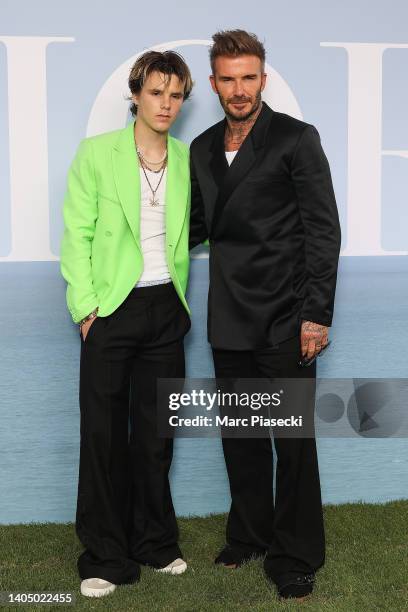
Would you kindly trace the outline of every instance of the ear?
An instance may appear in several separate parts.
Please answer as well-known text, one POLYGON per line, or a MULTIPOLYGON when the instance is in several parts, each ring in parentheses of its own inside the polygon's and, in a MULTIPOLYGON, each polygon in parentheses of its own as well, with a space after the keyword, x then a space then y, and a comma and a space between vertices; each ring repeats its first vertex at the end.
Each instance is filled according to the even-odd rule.
POLYGON ((210 83, 213 91, 217 94, 218 94, 218 91, 216 86, 215 77, 212 73, 209 77, 210 83))
POLYGON ((263 91, 265 87, 266 83, 267 75, 267 73, 263 73, 261 77, 261 91, 263 91))
POLYGON ((132 94, 132 100, 135 105, 138 106, 139 99, 139 95, 135 94, 132 94))

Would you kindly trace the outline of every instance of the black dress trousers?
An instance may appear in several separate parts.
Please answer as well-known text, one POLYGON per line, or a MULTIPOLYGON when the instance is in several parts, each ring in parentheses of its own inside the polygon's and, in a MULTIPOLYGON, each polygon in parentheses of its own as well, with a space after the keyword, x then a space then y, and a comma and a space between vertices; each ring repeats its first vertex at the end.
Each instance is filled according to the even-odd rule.
MULTIPOLYGON (((319 475, 315 438, 277 437, 273 439, 277 456, 275 498, 273 494, 273 458, 271 438, 222 438, 223 448, 229 480, 232 501, 227 524, 226 542, 245 556, 267 554, 264 563, 267 574, 278 584, 289 576, 315 572, 325 561, 325 541, 319 475)), ((300 339, 296 336, 273 347, 251 351, 237 351, 213 349, 216 379, 239 378, 316 378, 316 364, 303 369, 298 365, 300 354, 300 339)), ((297 414, 295 405, 293 414, 297 414)), ((221 381, 221 385, 229 381, 221 381)))
POLYGON ((178 529, 170 491, 168 475, 172 458, 173 440, 157 437, 157 393, 156 384, 158 378, 183 378, 185 374, 184 349, 183 340, 191 325, 190 319, 171 283, 133 289, 120 307, 107 317, 98 317, 90 327, 85 341, 81 340, 80 389, 81 435, 76 532, 85 549, 78 560, 78 569, 81 579, 99 577, 116 584, 131 583, 138 580, 140 573, 139 563, 161 568, 182 555, 178 545, 178 529))

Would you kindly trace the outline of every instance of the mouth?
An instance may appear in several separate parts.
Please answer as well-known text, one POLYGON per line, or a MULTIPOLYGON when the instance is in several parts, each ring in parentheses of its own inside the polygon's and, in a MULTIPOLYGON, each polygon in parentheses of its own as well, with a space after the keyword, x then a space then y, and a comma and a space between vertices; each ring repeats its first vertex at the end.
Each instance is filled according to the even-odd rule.
POLYGON ((235 108, 238 110, 240 110, 244 108, 249 102, 248 100, 244 101, 231 101, 230 104, 235 108))
POLYGON ((168 120, 170 119, 170 115, 169 115, 159 114, 161 115, 157 115, 157 118, 163 120, 168 120))

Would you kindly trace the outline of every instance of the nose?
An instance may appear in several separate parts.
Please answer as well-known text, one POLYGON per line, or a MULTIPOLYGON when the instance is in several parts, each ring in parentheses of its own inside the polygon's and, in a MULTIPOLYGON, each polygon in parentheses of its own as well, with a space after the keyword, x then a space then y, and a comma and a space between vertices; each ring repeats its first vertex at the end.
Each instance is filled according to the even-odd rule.
POLYGON ((234 95, 238 97, 242 97, 245 94, 242 82, 240 80, 236 80, 234 84, 234 95))
POLYGON ((164 110, 169 110, 170 108, 170 96, 163 95, 161 102, 161 108, 164 110))

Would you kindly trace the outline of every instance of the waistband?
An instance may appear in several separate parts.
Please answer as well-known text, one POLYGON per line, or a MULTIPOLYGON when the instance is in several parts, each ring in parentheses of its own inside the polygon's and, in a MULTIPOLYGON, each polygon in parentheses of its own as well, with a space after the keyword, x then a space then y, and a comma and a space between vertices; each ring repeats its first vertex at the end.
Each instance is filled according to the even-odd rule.
POLYGON ((151 286, 155 285, 171 283, 173 281, 172 280, 169 276, 168 278, 157 280, 144 281, 140 281, 134 286, 137 288, 147 286, 151 286))
POLYGON ((139 297, 159 295, 172 293, 176 291, 172 281, 170 280, 169 282, 143 286, 137 286, 132 289, 128 297, 139 297))

